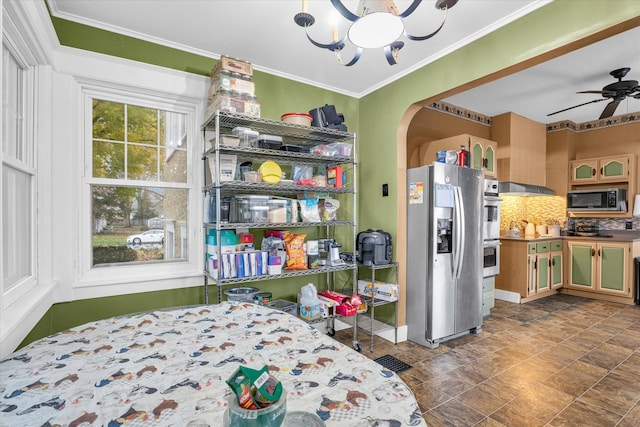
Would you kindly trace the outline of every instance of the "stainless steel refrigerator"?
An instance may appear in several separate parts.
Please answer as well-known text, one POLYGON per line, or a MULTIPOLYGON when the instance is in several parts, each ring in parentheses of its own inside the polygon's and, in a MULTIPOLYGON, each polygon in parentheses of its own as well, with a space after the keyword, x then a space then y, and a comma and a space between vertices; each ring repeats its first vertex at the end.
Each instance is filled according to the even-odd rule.
POLYGON ((483 216, 483 173, 478 170, 435 162, 430 165, 407 170, 408 185, 407 226, 407 266, 406 289, 408 340, 432 348, 438 347, 441 342, 469 333, 481 332, 482 316, 483 240, 482 232, 483 216))

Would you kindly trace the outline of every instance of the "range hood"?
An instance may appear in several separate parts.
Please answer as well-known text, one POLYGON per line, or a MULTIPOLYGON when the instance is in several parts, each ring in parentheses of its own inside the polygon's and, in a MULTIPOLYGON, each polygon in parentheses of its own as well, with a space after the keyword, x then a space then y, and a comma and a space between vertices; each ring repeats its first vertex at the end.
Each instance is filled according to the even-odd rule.
POLYGON ((501 194, 511 195, 516 196, 538 196, 555 195, 555 191, 551 189, 544 187, 535 185, 525 184, 514 182, 500 182, 498 187, 500 195, 501 194))

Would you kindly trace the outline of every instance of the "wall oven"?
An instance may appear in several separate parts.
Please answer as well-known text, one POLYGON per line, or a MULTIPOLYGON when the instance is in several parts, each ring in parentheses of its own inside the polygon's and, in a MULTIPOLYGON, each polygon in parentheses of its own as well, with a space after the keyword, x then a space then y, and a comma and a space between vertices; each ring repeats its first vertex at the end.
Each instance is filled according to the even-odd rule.
POLYGON ((483 240, 492 240, 500 238, 500 210, 501 198, 494 196, 484 196, 483 216, 483 240))
POLYGON ((494 179, 485 178, 484 183, 483 222, 483 277, 486 278, 495 276, 499 274, 500 270, 500 207, 502 199, 498 198, 498 181, 494 179))
POLYGON ((485 240, 483 246, 483 277, 485 278, 495 276, 499 274, 500 270, 500 240, 485 240))

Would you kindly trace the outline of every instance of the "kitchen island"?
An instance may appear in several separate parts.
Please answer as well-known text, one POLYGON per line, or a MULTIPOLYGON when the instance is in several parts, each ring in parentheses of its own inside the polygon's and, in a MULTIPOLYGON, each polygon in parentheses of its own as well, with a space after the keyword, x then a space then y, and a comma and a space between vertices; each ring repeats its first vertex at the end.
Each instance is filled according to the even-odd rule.
POLYGON ((562 234, 558 236, 527 236, 515 237, 501 236, 501 273, 496 278, 496 297, 500 299, 501 291, 507 291, 519 295, 518 302, 525 303, 557 292, 627 304, 634 304, 639 292, 635 287, 634 258, 640 256, 640 232, 623 230, 601 230, 598 236, 578 236, 562 234))

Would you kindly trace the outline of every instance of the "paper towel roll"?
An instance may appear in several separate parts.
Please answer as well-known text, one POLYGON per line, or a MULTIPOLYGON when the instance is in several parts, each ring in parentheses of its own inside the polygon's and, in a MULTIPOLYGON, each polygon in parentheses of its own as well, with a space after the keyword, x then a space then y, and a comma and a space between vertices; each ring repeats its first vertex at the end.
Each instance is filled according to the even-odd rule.
POLYGON ((634 202, 633 217, 640 218, 640 194, 636 195, 635 196, 634 202))

